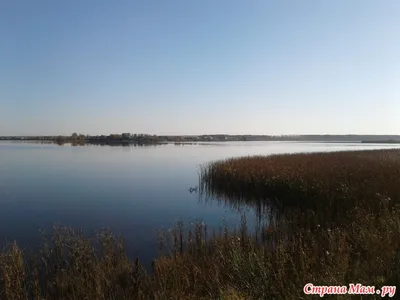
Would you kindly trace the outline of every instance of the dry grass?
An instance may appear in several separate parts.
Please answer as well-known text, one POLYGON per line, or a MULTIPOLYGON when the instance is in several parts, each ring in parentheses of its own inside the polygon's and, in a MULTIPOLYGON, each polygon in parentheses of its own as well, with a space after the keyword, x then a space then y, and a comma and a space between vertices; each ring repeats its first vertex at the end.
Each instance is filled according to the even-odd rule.
POLYGON ((146 273, 137 261, 131 261, 125 256, 122 238, 105 231, 92 238, 85 237, 81 232, 66 228, 54 227, 52 239, 45 239, 41 252, 34 256, 28 255, 13 244, 3 250, 0 255, 0 299, 66 299, 71 300, 96 299, 306 299, 302 289, 307 282, 319 285, 346 285, 352 282, 359 282, 368 285, 395 285, 400 283, 400 178, 399 151, 374 151, 361 152, 245 158, 212 164, 204 173, 208 191, 223 195, 223 189, 238 197, 233 191, 242 191, 239 198, 245 201, 244 194, 254 198, 273 195, 281 202, 282 217, 277 219, 268 227, 259 229, 255 235, 248 234, 245 216, 239 229, 231 232, 225 227, 221 234, 210 233, 204 223, 185 229, 182 221, 176 224, 170 234, 164 233, 160 235, 160 256, 154 263, 152 272, 146 273), (322 217, 329 217, 330 222, 321 227, 314 223, 322 217), (301 202, 295 203, 296 196, 301 202))

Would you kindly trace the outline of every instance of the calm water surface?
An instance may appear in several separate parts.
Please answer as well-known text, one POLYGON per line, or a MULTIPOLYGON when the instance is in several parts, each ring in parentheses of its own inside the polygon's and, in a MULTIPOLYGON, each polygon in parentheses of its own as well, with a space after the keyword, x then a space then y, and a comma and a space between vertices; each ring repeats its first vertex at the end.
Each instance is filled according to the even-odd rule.
MULTIPOLYGON (((172 144, 146 147, 132 147, 86 146, 78 147, 16 142, 0 142, 0 244, 16 239, 23 248, 38 244, 40 240, 39 229, 48 229, 55 223, 81 228, 88 231, 105 227, 124 234, 129 254, 140 258, 146 263, 156 256, 157 251, 156 242, 157 231, 161 228, 170 228, 175 221, 182 220, 187 224, 199 220, 205 221, 210 227, 219 228, 223 219, 230 224, 240 224, 240 212, 215 202, 199 201, 199 196, 195 193, 189 194, 188 189, 192 186, 197 186, 199 165, 214 160, 237 156, 260 154, 307 152, 392 148, 400 148, 396 145, 371 145, 352 143, 303 143, 281 142, 233 142, 178 146, 172 144)), ((248 218, 255 218, 255 212, 249 207, 247 213, 248 218)))

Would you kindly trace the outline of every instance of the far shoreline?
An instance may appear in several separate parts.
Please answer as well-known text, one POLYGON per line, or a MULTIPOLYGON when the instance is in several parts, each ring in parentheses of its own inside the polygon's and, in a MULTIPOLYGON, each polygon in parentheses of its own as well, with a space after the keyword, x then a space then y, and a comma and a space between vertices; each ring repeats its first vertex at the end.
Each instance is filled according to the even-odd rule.
POLYGON ((0 141, 25 141, 48 142, 53 142, 57 144, 63 144, 67 143, 76 144, 124 144, 167 144, 171 143, 180 144, 201 143, 206 142, 210 143, 231 142, 292 142, 315 143, 346 143, 369 144, 400 144, 400 135, 309 135, 240 135, 218 134, 190 135, 164 135, 134 134, 128 133, 104 135, 87 135, 74 133, 70 136, 65 136, 61 135, 55 136, 0 136, 0 141))
POLYGON ((14 139, 0 138, 0 142, 27 142, 42 143, 63 145, 66 144, 71 144, 76 146, 89 145, 100 145, 98 146, 107 145, 119 146, 140 145, 193 145, 216 144, 238 142, 248 143, 253 142, 283 143, 294 143, 327 144, 349 144, 372 145, 400 145, 400 141, 350 141, 342 140, 344 141, 321 140, 207 140, 185 141, 135 141, 113 140, 103 140, 99 141, 85 140, 66 140, 60 141, 48 139, 14 139))

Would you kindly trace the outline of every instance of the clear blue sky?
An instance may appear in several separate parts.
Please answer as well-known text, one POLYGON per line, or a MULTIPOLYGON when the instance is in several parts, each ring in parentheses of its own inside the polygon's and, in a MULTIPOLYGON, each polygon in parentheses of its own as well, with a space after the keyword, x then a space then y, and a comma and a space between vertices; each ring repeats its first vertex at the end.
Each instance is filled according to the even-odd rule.
POLYGON ((162 0, 157 1, 49 0, 1 0, 0 5, 0 135, 69 134, 76 131, 87 134, 130 132, 157 134, 245 133, 262 134, 339 133, 400 134, 400 1, 394 0, 346 0, 284 1, 162 0))

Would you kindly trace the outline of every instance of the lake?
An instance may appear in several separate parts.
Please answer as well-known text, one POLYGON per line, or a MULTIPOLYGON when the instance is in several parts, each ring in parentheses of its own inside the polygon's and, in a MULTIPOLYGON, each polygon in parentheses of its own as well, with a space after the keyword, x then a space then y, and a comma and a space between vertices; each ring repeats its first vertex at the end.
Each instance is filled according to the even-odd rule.
MULTIPOLYGON (((188 224, 198 221, 205 221, 210 228, 219 229, 224 219, 231 226, 240 224, 241 211, 214 201, 202 201, 197 193, 189 193, 189 188, 198 185, 198 173, 200 165, 215 160, 245 155, 352 150, 394 148, 400 148, 400 145, 348 143, 245 142, 202 143, 195 145, 173 145, 113 147, 107 146, 78 146, 1 141, 0 146, 0 244, 16 240, 22 247, 29 248, 40 243, 39 229, 50 229, 54 223, 83 229, 88 232, 105 227, 125 236, 128 255, 140 258, 146 266, 157 254, 157 234, 160 228, 170 229, 174 222, 181 220, 188 224)), ((256 212, 250 207, 244 209, 250 222, 256 219, 256 212)))

